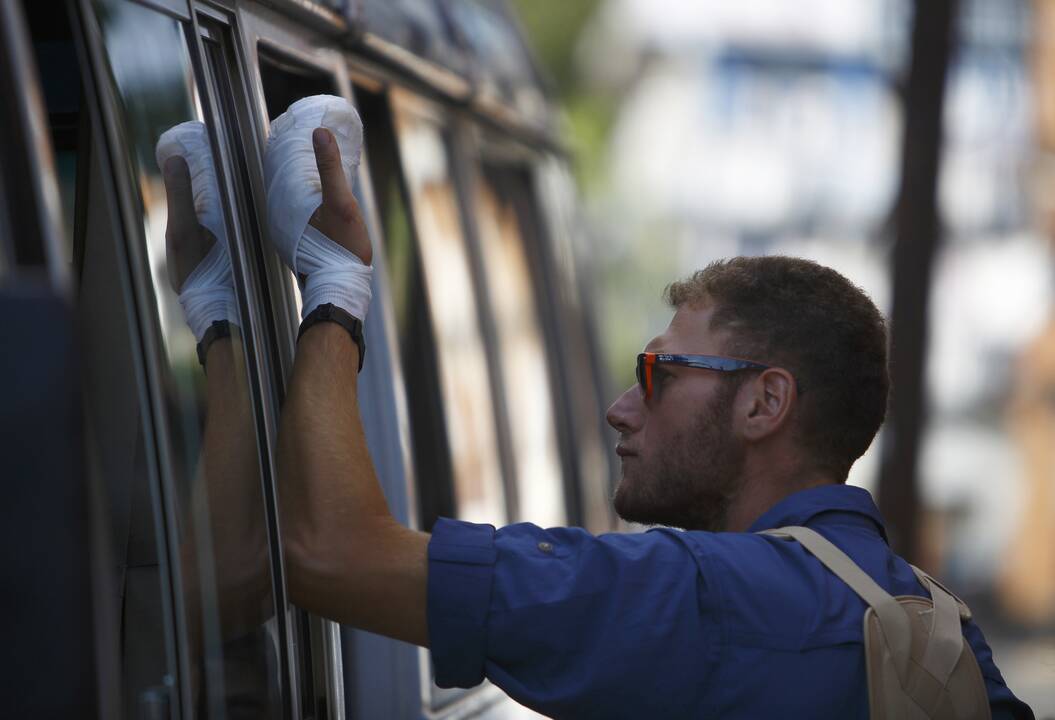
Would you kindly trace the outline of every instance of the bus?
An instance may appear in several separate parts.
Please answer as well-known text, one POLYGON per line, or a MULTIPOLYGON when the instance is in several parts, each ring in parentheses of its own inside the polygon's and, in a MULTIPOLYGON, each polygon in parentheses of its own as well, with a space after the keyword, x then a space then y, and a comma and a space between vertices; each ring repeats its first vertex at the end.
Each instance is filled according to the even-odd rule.
POLYGON ((355 189, 374 243, 373 309, 364 327, 369 352, 360 377, 359 403, 376 468, 393 513, 407 525, 427 531, 440 515, 497 524, 578 525, 596 533, 617 527, 608 503, 614 473, 604 419, 604 380, 591 312, 588 261, 579 248, 574 184, 555 106, 510 7, 500 0, 74 0, 63 3, 15 0, 0 7, 0 318, 4 332, 0 445, 9 494, 4 517, 8 635, 5 716, 159 718, 486 718, 532 716, 492 685, 457 691, 435 687, 426 650, 335 624, 291 605, 286 589, 275 460, 279 417, 294 355, 301 300, 298 284, 269 242, 263 158, 271 122, 302 96, 334 94, 356 105, 366 133, 355 189), (204 126, 220 199, 216 239, 228 248, 237 308, 230 361, 206 374, 179 303, 182 252, 165 234, 170 215, 155 149, 162 133, 187 121, 204 126))

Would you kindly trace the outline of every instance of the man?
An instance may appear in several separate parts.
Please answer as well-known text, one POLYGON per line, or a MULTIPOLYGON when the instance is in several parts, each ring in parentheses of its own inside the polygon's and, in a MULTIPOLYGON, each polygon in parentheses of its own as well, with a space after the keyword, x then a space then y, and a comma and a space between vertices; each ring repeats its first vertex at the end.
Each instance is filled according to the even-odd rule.
MULTIPOLYGON (((639 383, 625 392, 608 411, 608 421, 618 430, 622 475, 615 506, 626 519, 681 528, 594 537, 576 528, 543 529, 524 523, 500 529, 441 518, 431 536, 399 526, 386 507, 368 455, 356 401, 357 346, 346 329, 332 322, 314 323, 301 337, 281 428, 280 473, 290 590, 294 603, 324 616, 431 648, 439 685, 472 686, 487 677, 517 700, 552 717, 656 717, 868 717, 868 703, 861 627, 865 604, 801 546, 754 533, 767 528, 804 524, 831 540, 891 594, 925 595, 906 562, 891 554, 876 506, 866 491, 845 485, 848 468, 868 447, 884 416, 888 387, 885 322, 866 296, 836 272, 807 261, 774 257, 736 259, 713 265, 667 292, 675 312, 667 331, 650 341, 638 362, 639 383)), ((313 135, 324 198, 313 225, 368 264, 372 250, 356 204, 341 171, 338 151, 325 129, 313 135)), ((1033 717, 1005 685, 978 626, 967 621, 962 629, 981 666, 994 717, 1033 717)))

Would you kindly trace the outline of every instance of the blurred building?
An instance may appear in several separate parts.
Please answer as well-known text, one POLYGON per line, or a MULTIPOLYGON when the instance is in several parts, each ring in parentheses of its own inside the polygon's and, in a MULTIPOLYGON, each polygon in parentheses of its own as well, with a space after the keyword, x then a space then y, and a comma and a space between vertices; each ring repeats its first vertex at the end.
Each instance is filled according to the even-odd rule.
MULTIPOLYGON (((1043 324, 1026 343, 1016 359, 1014 388, 1008 416, 1011 430, 1021 457, 1023 488, 1022 511, 1013 531, 1002 573, 1004 605, 1014 614, 1034 624, 1050 624, 1055 616, 1055 450, 1051 441, 1055 434, 1055 318, 1049 313, 1045 315, 1043 324)), ((1030 39, 1035 150, 1030 178, 1035 205, 1036 223, 1046 237, 1050 247, 1055 235, 1055 1, 1036 0, 1033 4, 1033 33, 1030 39)))

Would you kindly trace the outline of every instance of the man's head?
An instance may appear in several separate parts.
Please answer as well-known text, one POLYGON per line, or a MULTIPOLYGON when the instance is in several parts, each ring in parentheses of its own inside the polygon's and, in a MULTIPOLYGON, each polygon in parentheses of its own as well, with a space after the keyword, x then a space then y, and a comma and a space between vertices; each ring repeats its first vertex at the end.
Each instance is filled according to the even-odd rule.
POLYGON ((884 418, 889 387, 885 321, 865 294, 837 272, 807 260, 772 256, 735 258, 717 262, 666 289, 667 300, 676 311, 668 329, 645 348, 658 353, 712 355, 753 361, 770 367, 725 372, 660 362, 653 366, 653 395, 647 399, 641 386, 631 388, 610 407, 607 419, 619 431, 623 476, 615 497, 616 511, 627 520, 697 529, 724 530, 727 511, 742 489, 749 469, 757 474, 760 461, 771 462, 773 483, 787 482, 790 470, 842 483, 851 465, 867 449, 884 418))

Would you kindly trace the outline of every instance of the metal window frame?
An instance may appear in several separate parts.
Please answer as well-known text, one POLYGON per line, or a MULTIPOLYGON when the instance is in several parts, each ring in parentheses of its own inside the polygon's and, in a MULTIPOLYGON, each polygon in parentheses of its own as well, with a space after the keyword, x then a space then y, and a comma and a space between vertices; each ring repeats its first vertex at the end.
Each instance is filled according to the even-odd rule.
MULTIPOLYGON (((192 19, 195 35, 197 73, 202 81, 202 104, 209 121, 210 140, 217 151, 217 179, 231 209, 228 220, 229 242, 241 318, 249 323, 251 331, 242 335, 253 394, 253 417, 256 423, 263 498, 268 532, 268 544, 280 661, 281 692, 284 711, 295 718, 300 715, 294 636, 289 617, 284 556, 282 550, 276 481, 277 471, 276 462, 279 408, 281 387, 274 380, 281 375, 274 357, 280 331, 263 314, 264 298, 270 294, 261 275, 258 248, 250 236, 252 226, 242 228, 242 222, 256 220, 256 227, 263 227, 260 208, 253 202, 251 160, 245 156, 249 187, 244 187, 232 176, 237 173, 236 152, 218 131, 222 124, 231 140, 244 132, 246 123, 240 115, 237 99, 232 97, 234 117, 224 108, 218 79, 205 43, 215 43, 222 56, 226 81, 238 85, 243 76, 231 60, 234 44, 229 15, 195 4, 192 19), (253 214, 255 218, 244 217, 242 213, 253 214)), ((230 89, 236 94, 245 87, 230 89)))
MULTIPOLYGON (((295 330, 297 325, 292 275, 281 266, 273 252, 262 251, 263 238, 258 238, 252 250, 246 242, 240 248, 244 268, 264 266, 263 275, 256 274, 254 286, 258 291, 251 303, 256 310, 267 304, 272 310, 270 322, 256 315, 272 341, 271 352, 277 355, 273 368, 263 352, 255 352, 254 362, 261 364, 261 383, 267 382, 264 394, 272 399, 262 419, 273 442, 266 462, 273 469, 266 484, 266 493, 273 567, 282 569, 276 589, 276 610, 285 668, 286 710, 293 717, 301 717, 307 707, 314 707, 320 696, 319 680, 322 681, 321 697, 336 713, 331 717, 343 717, 343 705, 337 705, 333 688, 339 685, 328 676, 327 669, 340 667, 340 655, 318 646, 330 636, 319 624, 328 622, 311 618, 290 603, 286 589, 275 468, 278 426, 278 409, 286 390, 286 382, 292 373, 295 330), (316 664, 323 668, 323 677, 319 678, 314 670, 316 664), (302 664, 302 652, 306 648, 310 660, 302 664), (309 691, 304 685, 305 681, 312 685, 309 691)), ((255 141, 242 146, 249 184, 246 210, 255 215, 256 225, 266 236, 267 220, 263 170, 263 152, 268 124, 256 59, 246 61, 244 49, 252 28, 247 28, 243 8, 230 3, 194 3, 199 42, 215 27, 222 37, 212 38, 226 55, 228 77, 238 84, 233 101, 238 133, 255 141)), ((209 63, 202 47, 202 62, 209 63)))
MULTIPOLYGON (((234 42, 234 52, 244 86, 242 90, 252 118, 249 122, 256 152, 247 149, 247 159, 260 227, 266 229, 266 207, 262 153, 270 124, 260 68, 260 47, 286 57, 295 63, 333 79, 338 94, 354 102, 349 79, 340 53, 326 36, 297 26, 287 18, 267 8, 243 3, 198 2, 196 8, 215 19, 219 10, 226 10, 234 42)), ((300 624, 301 642, 308 644, 310 667, 301 667, 299 657, 291 657, 291 668, 295 668, 297 676, 292 678, 292 686, 305 693, 304 682, 311 684, 311 704, 324 702, 330 718, 344 718, 346 709, 346 689, 341 628, 338 624, 287 605, 292 617, 291 627, 298 617, 307 621, 300 624), (299 677, 307 672, 308 678, 299 677)), ((286 383, 292 372, 296 330, 299 324, 292 273, 270 262, 267 294, 279 310, 274 314, 287 320, 274 330, 282 356, 282 371, 275 375, 278 393, 284 395, 286 383)), ((377 356, 378 345, 373 341, 375 324, 366 324, 367 340, 377 356)), ((360 404, 369 405, 369 393, 362 393, 360 404)), ((367 223, 372 230, 371 220, 368 214, 367 223)), ((300 697, 301 703, 308 702, 308 698, 300 697)))
POLYGON ((355 83, 378 90, 392 88, 431 100, 444 107, 455 109, 469 117, 482 128, 486 128, 530 148, 556 155, 567 160, 571 157, 571 151, 559 138, 552 127, 539 125, 510 108, 491 98, 475 94, 472 84, 464 78, 417 56, 382 38, 367 33, 348 44, 345 52, 350 75, 355 83))

